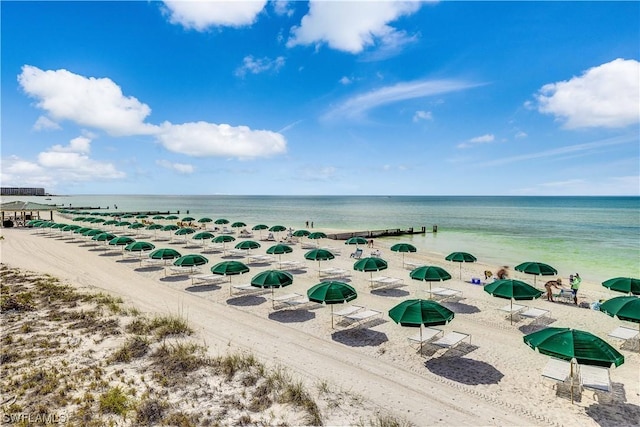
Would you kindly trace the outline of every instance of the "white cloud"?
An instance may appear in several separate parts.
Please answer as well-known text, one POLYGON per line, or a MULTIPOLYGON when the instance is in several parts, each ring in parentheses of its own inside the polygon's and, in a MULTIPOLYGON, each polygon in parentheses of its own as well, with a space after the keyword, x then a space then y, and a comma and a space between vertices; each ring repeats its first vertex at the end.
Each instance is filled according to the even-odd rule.
POLYGON ((574 77, 569 80, 545 85, 541 88, 536 96, 538 112, 554 115, 558 120, 563 121, 565 127, 570 129, 592 127, 603 127, 614 128, 623 127, 640 122, 640 61, 618 59, 589 69, 578 77, 574 77))
POLYGON ((404 82, 374 90, 355 96, 345 101, 324 115, 324 119, 341 118, 349 118, 354 119, 363 118, 370 109, 393 103, 447 93, 462 90, 479 86, 480 84, 454 80, 422 80, 420 81, 404 82))
POLYGON ((257 19, 258 14, 263 10, 267 2, 266 0, 254 1, 221 1, 199 0, 183 1, 185 0, 165 0, 164 3, 171 23, 181 25, 188 29, 194 29, 198 31, 204 31, 211 27, 221 26, 236 27, 248 26, 254 23, 257 19))
POLYGON ((243 77, 248 73, 257 74, 269 71, 277 72, 285 65, 285 57, 280 56, 272 60, 272 59, 266 57, 259 59, 254 58, 254 57, 250 55, 244 57, 242 66, 241 66, 235 71, 236 76, 243 77))
POLYGON ((68 146, 55 145, 51 147, 51 151, 58 152, 72 152, 86 154, 90 153, 90 147, 91 139, 81 136, 71 140, 68 146))
POLYGON ((525 138, 528 136, 527 133, 526 133, 522 131, 517 131, 514 137, 518 139, 525 138))
POLYGON ((124 96, 119 86, 107 78, 87 78, 62 69, 44 71, 32 66, 24 65, 18 79, 19 83, 27 95, 37 99, 37 106, 46 111, 51 118, 58 121, 63 120, 70 120, 80 125, 104 130, 110 134, 117 136, 154 133, 154 127, 143 122, 150 113, 150 108, 133 97, 124 96))
POLYGON ((62 129, 60 125, 54 121, 45 116, 40 116, 36 121, 33 127, 33 129, 37 131, 44 130, 58 130, 62 129))
POLYGON ((640 195, 640 176, 613 176, 593 180, 589 178, 575 178, 562 181, 546 182, 540 183, 531 187, 516 190, 517 194, 557 196, 565 196, 582 195, 595 196, 599 195, 614 196, 636 196, 640 195))
POLYGON ((492 134, 487 134, 472 138, 464 142, 457 145, 458 148, 469 148, 476 145, 481 144, 491 143, 495 141, 495 136, 492 134))
POLYGON ((231 126, 227 124, 216 124, 204 122, 195 122, 175 125, 165 121, 161 126, 161 130, 156 136, 159 142, 170 151, 197 157, 210 156, 226 156, 244 158, 266 157, 286 152, 286 140, 282 134, 265 130, 253 130, 245 126, 231 126))
POLYGON ((124 172, 117 170, 113 164, 94 160, 88 156, 91 141, 85 137, 79 137, 71 140, 68 146, 56 145, 38 154, 36 162, 21 159, 16 156, 12 156, 2 159, 2 185, 8 185, 54 187, 63 182, 75 183, 80 181, 109 180, 120 179, 126 176, 124 172))
POLYGON ((309 4, 309 12, 302 20, 299 26, 293 27, 287 45, 289 47, 300 45, 327 43, 330 48, 356 54, 361 52, 366 48, 377 44, 387 49, 404 44, 407 36, 404 32, 387 25, 400 17, 414 13, 422 6, 420 1, 354 1, 342 2, 311 0, 309 4))
POLYGON ((344 76, 338 81, 343 85, 348 85, 352 83, 352 79, 346 76, 344 76))
POLYGON ((543 151, 496 159, 483 162, 481 166, 489 167, 519 162, 552 157, 557 159, 563 156, 573 156, 582 153, 597 150, 601 148, 623 144, 632 143, 637 143, 637 135, 623 136, 615 137, 582 144, 577 144, 543 151))
POLYGON ((430 111, 426 111, 418 110, 420 111, 416 111, 413 117, 413 122, 417 122, 423 120, 433 120, 433 117, 431 112, 430 111))
POLYGON ((192 174, 195 170, 194 166, 190 164, 178 163, 173 163, 167 160, 157 160, 156 163, 157 165, 166 169, 172 170, 182 174, 192 174))
POLYGON ((293 15, 294 11, 292 7, 292 2, 284 0, 274 0, 270 3, 272 3, 273 9, 276 14, 282 16, 286 16, 290 17, 293 15))
POLYGON ((301 180, 308 181, 328 181, 332 180, 336 177, 337 169, 332 166, 313 166, 311 165, 300 170, 297 175, 301 180))

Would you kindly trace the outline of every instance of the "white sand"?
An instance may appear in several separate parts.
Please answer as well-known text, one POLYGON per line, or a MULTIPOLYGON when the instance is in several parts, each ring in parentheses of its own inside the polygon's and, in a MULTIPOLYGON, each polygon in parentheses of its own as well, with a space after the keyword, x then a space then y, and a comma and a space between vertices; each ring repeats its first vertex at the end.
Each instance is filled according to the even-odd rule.
MULTIPOLYGON (((402 256, 389 250, 380 238, 375 243, 389 263, 389 270, 373 274, 402 278, 407 286, 385 291, 370 291, 368 285, 369 273, 353 271, 352 247, 327 239, 319 243, 342 249, 342 255, 320 265, 347 269, 351 275, 347 281, 358 290, 358 298, 352 303, 383 312, 382 319, 358 327, 339 324, 331 330, 329 307, 310 305, 273 311, 269 293, 229 296, 229 283, 218 286, 192 286, 188 277, 167 276, 159 269, 141 269, 139 263, 70 239, 70 234, 52 230, 48 234, 26 229, 4 229, 0 244, 2 264, 54 275, 73 284, 107 291, 148 313, 183 314, 215 355, 231 349, 251 350, 259 359, 282 364, 311 384, 324 379, 341 389, 361 395, 375 406, 386 409, 419 425, 640 425, 640 357, 637 351, 621 349, 626 363, 611 370, 612 394, 583 390, 573 406, 562 386, 558 392, 554 382, 542 378, 540 374, 548 359, 527 347, 521 337, 537 328, 530 319, 522 319, 512 325, 501 308, 509 301, 491 297, 479 286, 464 282, 472 277, 481 277, 484 270, 496 271, 496 267, 478 263, 462 265, 462 281, 458 279, 459 264, 447 263, 441 254, 407 253, 404 260, 420 264, 438 265, 447 269, 455 279, 431 285, 456 289, 463 292, 463 298, 446 303, 456 314, 455 320, 441 329, 471 334, 471 341, 448 351, 427 344, 423 356, 410 346, 407 338, 418 330, 397 325, 386 315, 389 309, 403 300, 425 294, 419 292, 430 285, 411 280, 407 269, 402 268, 402 256)), ((551 310, 549 325, 589 330, 619 348, 621 342, 606 335, 623 322, 602 313, 572 305, 541 300, 519 302, 528 306, 551 310)), ((300 245, 294 245, 294 253, 281 256, 283 260, 298 260, 306 263, 308 272, 294 272, 294 285, 275 291, 276 295, 295 292, 305 295, 307 289, 318 282, 317 263, 305 260, 300 245)), ((620 295, 588 282, 582 284, 580 300, 589 302, 620 295)), ((275 266, 252 264, 250 273, 232 278, 232 284, 247 284, 254 275, 275 266)), ((201 252, 201 247, 184 248, 184 244, 155 241, 156 247, 174 247, 184 254, 201 252)), ((352 421, 347 414, 327 414, 326 424, 337 425, 352 421)), ((205 253, 210 262, 204 270, 225 259, 219 254, 205 253)), ((252 252, 263 254, 272 242, 261 242, 263 247, 252 252)), ((517 278, 532 282, 532 278, 516 274, 517 278)), ((365 256, 372 250, 365 248, 365 256)))

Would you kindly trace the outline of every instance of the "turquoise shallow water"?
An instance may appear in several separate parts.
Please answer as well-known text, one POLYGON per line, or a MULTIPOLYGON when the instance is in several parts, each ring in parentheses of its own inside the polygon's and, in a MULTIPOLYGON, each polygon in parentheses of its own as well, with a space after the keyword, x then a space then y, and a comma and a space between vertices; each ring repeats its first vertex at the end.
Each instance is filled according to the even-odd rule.
MULTIPOLYGON (((513 266, 524 261, 539 261, 551 264, 564 276, 578 271, 585 279, 598 282, 616 276, 640 276, 640 197, 539 197, 389 196, 183 196, 79 195, 75 196, 55 196, 48 200, 23 197, 19 199, 77 207, 91 206, 130 211, 146 210, 177 211, 198 218, 206 216, 214 219, 224 217, 232 221, 243 221, 249 224, 265 223, 269 225, 280 224, 296 229, 305 227, 305 221, 313 221, 316 227, 355 231, 390 228, 427 227, 438 225, 438 234, 406 236, 396 240, 410 241, 421 250, 442 254, 460 250, 471 252, 483 262, 513 266)), ((3 202, 17 199, 3 196, 3 202)))

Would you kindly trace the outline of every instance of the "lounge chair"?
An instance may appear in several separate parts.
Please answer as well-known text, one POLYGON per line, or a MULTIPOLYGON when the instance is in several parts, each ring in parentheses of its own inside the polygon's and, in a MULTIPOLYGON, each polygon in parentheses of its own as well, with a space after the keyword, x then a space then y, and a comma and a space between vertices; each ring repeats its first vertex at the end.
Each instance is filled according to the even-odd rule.
POLYGON ((560 288, 559 293, 554 295, 554 299, 555 298, 560 301, 565 302, 570 302, 570 303, 574 302, 573 297, 573 293, 570 289, 560 288))
POLYGON ((526 310, 521 312, 520 311, 520 316, 533 319, 534 321, 550 314, 550 312, 551 311, 537 308, 530 308, 526 310))
POLYGON ((429 342, 435 339, 439 335, 444 335, 444 331, 436 328, 423 327, 421 334, 420 332, 412 336, 407 338, 411 344, 416 344, 421 345, 425 343, 429 342))
POLYGON ((452 348, 458 345, 468 338, 470 343, 470 334, 467 334, 459 332, 454 331, 448 333, 441 338, 433 342, 433 344, 443 347, 452 348))
POLYGON ((355 259, 359 259, 362 257, 363 251, 363 250, 359 248, 354 251, 356 252, 351 253, 350 257, 355 259))
POLYGON ((623 326, 619 326, 607 335, 612 337, 626 341, 637 337, 640 333, 639 329, 634 329, 623 326))
POLYGON ((333 312, 333 316, 342 317, 344 317, 355 313, 359 311, 364 309, 364 307, 355 305, 349 305, 344 308, 340 310, 336 311, 333 312))
POLYGON ((543 377, 551 379, 562 382, 564 382, 570 377, 571 369, 571 362, 551 357, 544 368, 541 374, 543 377))
POLYGON ((224 276, 212 274, 208 274, 204 273, 205 274, 197 274, 191 275, 192 285, 205 285, 218 284, 228 281, 224 276))
POLYGON ((366 310, 359 311, 343 317, 350 321, 354 324, 360 325, 369 321, 384 314, 380 311, 369 309, 364 309, 366 310))
POLYGON ((432 288, 430 291, 431 295, 435 295, 436 296, 441 297, 441 299, 446 299, 454 297, 461 296, 462 292, 461 291, 449 288, 435 287, 437 288, 432 288))
POLYGON ((607 367, 603 367, 586 365, 580 365, 580 382, 583 387, 607 392, 611 391, 611 382, 609 374, 609 370, 607 367))
POLYGON ((371 284, 370 286, 372 289, 377 288, 393 288, 397 287, 406 286, 403 279, 384 276, 374 277, 374 278, 370 279, 371 284))
POLYGON ((528 307, 523 305, 515 304, 508 304, 508 305, 501 307, 500 310, 508 313, 517 314, 524 310, 528 309, 528 307))

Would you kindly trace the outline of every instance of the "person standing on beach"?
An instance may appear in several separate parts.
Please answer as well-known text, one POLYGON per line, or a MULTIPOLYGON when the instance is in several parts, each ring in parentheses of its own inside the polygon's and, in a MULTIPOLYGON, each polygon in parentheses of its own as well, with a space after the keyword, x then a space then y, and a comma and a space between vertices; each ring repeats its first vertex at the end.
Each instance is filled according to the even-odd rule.
POLYGON ((574 299, 575 306, 576 305, 578 305, 577 296, 578 291, 582 280, 577 272, 575 274, 571 280, 571 287, 574 299))
POLYGON ((553 302, 554 302, 552 290, 552 286, 558 289, 560 288, 562 283, 562 280, 563 279, 559 278, 556 280, 547 281, 544 285, 547 293, 547 300, 553 302))

